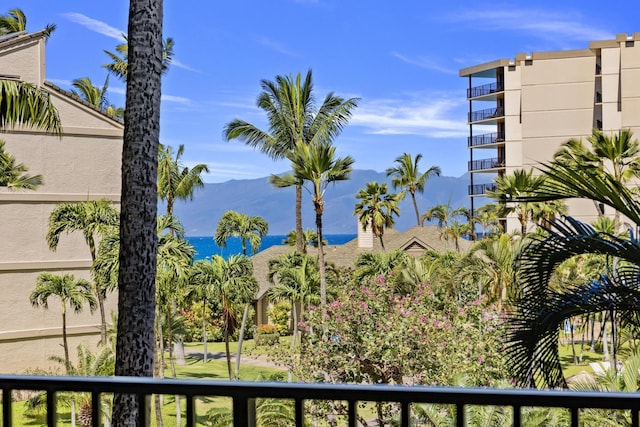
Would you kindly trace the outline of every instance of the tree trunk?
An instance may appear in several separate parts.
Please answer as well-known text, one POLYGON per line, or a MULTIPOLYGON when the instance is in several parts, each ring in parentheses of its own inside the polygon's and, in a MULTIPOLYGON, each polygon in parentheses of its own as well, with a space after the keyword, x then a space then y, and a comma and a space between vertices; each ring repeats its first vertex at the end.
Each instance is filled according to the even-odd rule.
MULTIPOLYGON (((157 246, 156 224, 157 208, 157 173, 161 85, 163 0, 130 0, 128 29, 127 33, 129 46, 126 94, 124 139, 123 143, 120 227, 120 243, 118 289, 118 329, 116 351, 115 376, 151 377, 153 372, 155 341, 154 337, 156 260, 157 246)), ((135 394, 115 394, 112 418, 114 427, 138 425, 140 411, 148 412, 148 399, 141 408, 135 394)))
POLYGON ((206 319, 206 308, 207 302, 206 298, 204 299, 203 312, 202 332, 204 348, 203 355, 203 363, 206 364, 207 362, 208 353, 207 346, 207 340, 206 319))
POLYGON ((235 375, 235 379, 238 380, 239 378, 239 372, 241 359, 241 355, 244 336, 245 327, 250 305, 249 303, 246 303, 242 318, 241 327, 239 333, 238 347, 237 351, 236 360, 235 375))
POLYGON ((231 358, 230 354, 229 341, 229 333, 227 328, 225 327, 224 335, 226 354, 227 363, 229 379, 233 381, 231 358))
POLYGON ((65 361, 65 370, 67 375, 71 375, 70 370, 70 361, 68 345, 66 327, 66 309, 63 302, 62 317, 62 331, 63 345, 65 361))
POLYGON ((416 199, 415 197, 415 193, 413 192, 411 192, 411 193, 413 204, 415 211, 417 223, 418 226, 423 226, 420 221, 420 217, 416 199))
MULTIPOLYGON (((100 313, 101 321, 101 338, 100 345, 106 345, 107 341, 106 332, 106 319, 104 305, 104 297, 98 281, 93 280, 94 290, 98 304, 100 313)), ((95 241, 93 237, 89 237, 88 240, 89 247, 92 261, 92 265, 95 264, 96 256, 95 241)))
POLYGON ((318 257, 320 281, 320 291, 321 303, 324 309, 326 308, 327 302, 326 280, 325 275, 325 267, 324 260, 322 228, 322 201, 314 202, 315 206, 316 205, 315 209, 316 213, 316 222, 318 241, 318 257))
POLYGON ((301 253, 306 253, 306 243, 304 238, 304 234, 302 222, 302 185, 296 185, 295 215, 295 219, 296 239, 296 250, 301 253))

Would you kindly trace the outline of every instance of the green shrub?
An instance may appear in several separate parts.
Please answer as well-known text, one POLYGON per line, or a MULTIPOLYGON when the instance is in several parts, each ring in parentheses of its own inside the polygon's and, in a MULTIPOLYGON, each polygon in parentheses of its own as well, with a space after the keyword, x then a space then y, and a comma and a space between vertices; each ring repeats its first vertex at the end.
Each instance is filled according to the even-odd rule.
POLYGON ((275 345, 279 343, 279 334, 276 326, 271 324, 265 324, 257 326, 254 338, 255 346, 271 346, 275 345))
POLYGON ((276 326, 278 333, 282 336, 287 335, 291 332, 290 327, 291 321, 290 317, 291 309, 291 304, 287 301, 281 301, 277 303, 270 306, 267 311, 268 316, 271 322, 276 326))

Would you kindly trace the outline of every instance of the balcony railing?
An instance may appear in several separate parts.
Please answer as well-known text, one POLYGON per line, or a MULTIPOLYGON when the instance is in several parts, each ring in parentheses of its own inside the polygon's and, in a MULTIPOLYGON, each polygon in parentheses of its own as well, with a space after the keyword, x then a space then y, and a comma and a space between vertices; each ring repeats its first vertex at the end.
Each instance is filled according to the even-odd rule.
POLYGON ((486 145, 493 144, 504 141, 504 135, 495 132, 481 135, 475 135, 468 138, 468 146, 470 147, 486 145))
POLYGON ((196 426, 195 398, 202 396, 224 396, 233 399, 233 427, 255 426, 255 416, 252 403, 255 398, 289 399, 294 401, 296 426, 304 426, 304 400, 346 401, 348 425, 355 427, 357 423, 357 407, 359 402, 395 402, 399 408, 401 426, 408 427, 411 423, 411 405, 418 403, 442 404, 455 406, 455 422, 457 426, 465 426, 465 405, 479 405, 511 407, 513 412, 513 426, 522 426, 522 409, 530 407, 563 408, 570 410, 571 426, 579 426, 580 409, 589 408, 631 410, 631 425, 639 427, 640 393, 608 392, 545 391, 516 389, 495 389, 453 388, 414 386, 312 384, 302 383, 269 383, 186 380, 162 380, 146 378, 100 377, 86 378, 76 377, 5 376, 0 376, 0 387, 2 391, 2 427, 12 426, 12 400, 8 398, 13 390, 43 390, 47 392, 46 418, 48 426, 56 426, 56 394, 64 391, 92 393, 92 426, 100 427, 100 393, 122 393, 135 395, 142 408, 137 425, 141 426, 148 425, 147 397, 153 394, 181 395, 186 397, 186 413, 185 422, 187 427, 196 426))
POLYGON ((468 171, 474 171, 491 169, 502 168, 505 166, 504 160, 496 158, 491 158, 487 159, 475 160, 468 162, 468 171))
POLYGON ((504 90, 504 86, 503 82, 493 82, 493 83, 481 85, 480 86, 472 87, 467 89, 467 98, 472 98, 487 95, 494 93, 499 92, 504 90))
POLYGON ((493 183, 487 183, 485 184, 479 184, 469 185, 468 188, 468 193, 470 196, 477 195, 483 195, 491 191, 496 191, 497 189, 497 184, 493 183))
POLYGON ((495 107, 497 108, 492 108, 475 111, 468 113, 469 122, 474 122, 504 116, 504 107, 495 107))

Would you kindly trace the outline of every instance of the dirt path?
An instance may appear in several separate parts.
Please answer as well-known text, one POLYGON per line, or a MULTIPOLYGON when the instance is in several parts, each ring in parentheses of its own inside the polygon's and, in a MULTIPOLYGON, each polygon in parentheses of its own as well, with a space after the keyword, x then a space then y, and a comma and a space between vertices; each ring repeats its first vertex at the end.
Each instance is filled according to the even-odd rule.
MULTIPOLYGON (((241 364, 249 365, 253 366, 269 368, 280 369, 284 369, 284 367, 274 362, 264 355, 250 356, 243 354, 241 356, 241 364)), ((222 352, 208 352, 208 359, 213 360, 226 360, 226 353, 222 352)), ((205 355, 201 352, 186 352, 187 356, 202 359, 205 355)), ((236 353, 231 353, 231 357, 235 364, 236 353)))

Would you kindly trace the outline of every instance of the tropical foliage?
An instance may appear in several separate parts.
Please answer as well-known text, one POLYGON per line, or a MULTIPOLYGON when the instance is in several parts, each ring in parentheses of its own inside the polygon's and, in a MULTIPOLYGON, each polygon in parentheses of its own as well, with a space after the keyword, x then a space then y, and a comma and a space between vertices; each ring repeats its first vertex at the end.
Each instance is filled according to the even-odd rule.
POLYGON ((392 228, 395 222, 393 216, 400 216, 400 211, 398 205, 400 201, 404 198, 404 193, 392 194, 387 193, 387 183, 368 182, 365 189, 360 189, 355 198, 360 200, 355 206, 354 215, 357 215, 360 223, 365 232, 370 226, 374 236, 378 237, 382 248, 384 249, 384 244, 383 237, 385 228, 392 228))
POLYGON ((12 189, 22 189, 33 190, 44 183, 42 175, 31 175, 27 174, 28 170, 27 166, 22 163, 16 163, 15 157, 5 150, 5 141, 0 140, 0 187, 6 187, 12 189))

